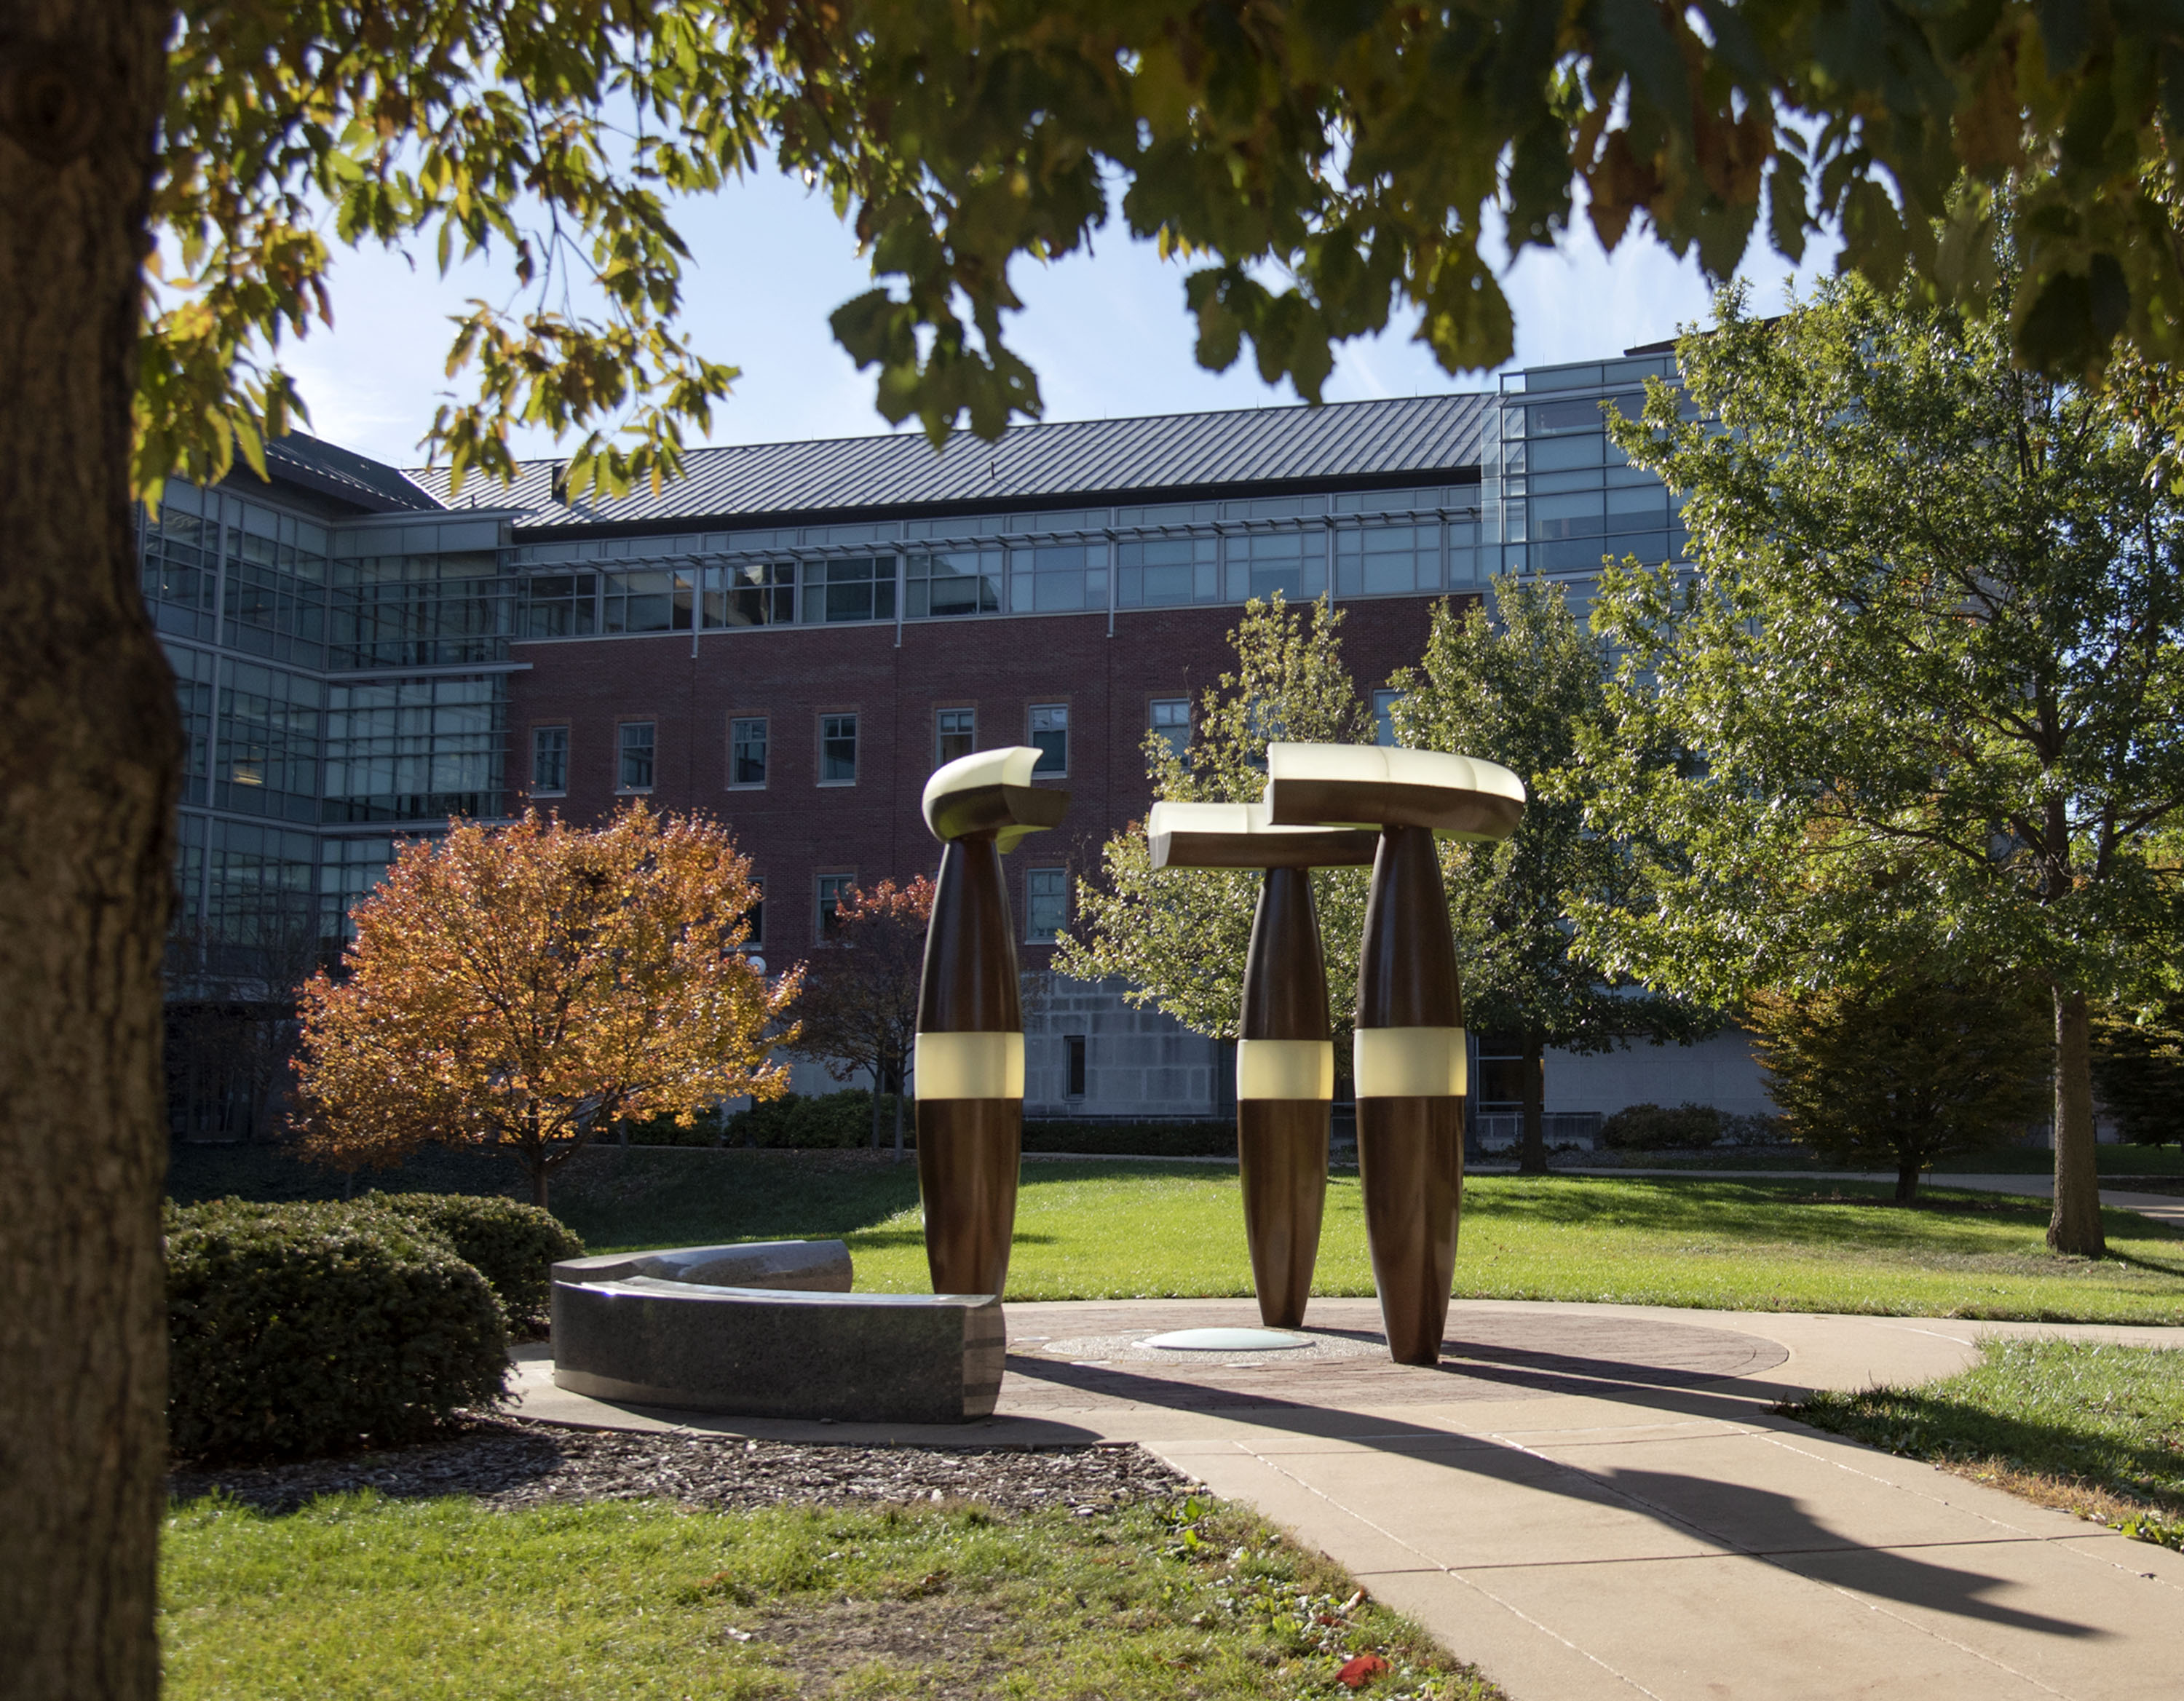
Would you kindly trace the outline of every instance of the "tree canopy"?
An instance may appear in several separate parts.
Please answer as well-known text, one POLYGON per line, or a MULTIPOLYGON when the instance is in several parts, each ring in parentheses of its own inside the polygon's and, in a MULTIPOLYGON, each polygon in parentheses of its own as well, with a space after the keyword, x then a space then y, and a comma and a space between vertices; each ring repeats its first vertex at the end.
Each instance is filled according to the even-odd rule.
MULTIPOLYGON (((752 170, 792 171, 829 197, 870 258, 876 288, 834 313, 838 339, 876 377, 880 411, 941 438, 961 421, 984 436, 1041 408, 1036 375, 1008 346, 1013 265, 1070 254, 1114 225, 1181 260, 1202 364, 1225 370, 1249 348, 1262 375, 1318 398, 1338 346, 1415 309, 1418 336, 1449 371, 1495 366, 1513 347, 1496 249, 1552 244, 1583 218, 1608 249, 1643 231, 1726 278, 1758 231, 1792 259, 1822 231, 1841 236, 1846 264, 1886 286, 1908 268, 1938 299, 1984 302, 1996 289, 1991 233, 2006 225, 2024 259, 2009 335, 2037 368, 2098 370, 2120 332, 2157 359, 2179 353, 2184 233, 2168 132, 2184 115, 2184 26, 2162 8, 2099 0, 1954 0, 1876 10, 1807 0, 1663 7, 1646 0, 1448 0, 1438 6, 1285 4, 1280 0, 1006 0, 968 8, 937 0, 501 0, 452 7, 443 0, 192 1, 177 12, 151 211, 158 279, 139 369, 137 485, 215 473, 294 412, 277 345, 331 315, 338 246, 387 243, 437 266, 479 252, 498 263, 510 292, 473 301, 450 335, 451 393, 430 435, 458 472, 506 473, 514 425, 573 431, 572 486, 671 475, 736 372, 683 337, 682 203, 752 170)), ((62 158, 98 115, 74 91, 58 37, 10 47, 47 99, 7 103, 18 136, 62 158)))
POLYGON ((1619 731, 1587 753, 1608 771, 1591 822, 1600 831, 1663 841, 1636 901, 1579 906, 1591 946, 1610 968, 1725 1006, 1759 983, 1809 989, 1860 981, 1872 966, 1936 957, 1938 970, 1991 964, 2052 992, 2056 1013, 2057 1246, 2096 1254, 2101 1247, 2086 1038, 2088 998, 2142 994, 2184 940, 2184 879, 2159 843, 2184 809, 2184 508, 2159 474, 2166 442, 2114 397, 2016 366, 2005 314, 1967 314, 1848 280, 1778 321, 1753 321, 1735 293, 1723 297, 1719 325, 1679 348, 1696 419, 1658 386, 1640 420, 1610 425, 1616 445, 1681 493, 1696 576, 1626 563, 1603 574, 1592 618, 1623 656, 1610 696, 1619 731), (1684 756, 1669 767, 1646 759, 1664 747, 1684 756))
POLYGON ((304 1153, 345 1167, 392 1162, 427 1141, 512 1150, 531 1172, 537 1203, 546 1204, 549 1176, 598 1132, 618 1120, 671 1116, 683 1125, 724 1098, 775 1098, 787 1089, 787 1070, 767 1059, 782 1016, 799 989, 794 973, 771 984, 740 953, 756 888, 726 831, 706 821, 655 816, 640 803, 597 830, 576 829, 532 813, 502 828, 455 822, 442 839, 410 841, 380 886, 354 910, 356 935, 337 979, 321 973, 304 988, 298 1080, 304 1153))
POLYGON ((921 875, 905 884, 887 878, 871 888, 852 887, 839 902, 828 937, 801 967, 802 987, 790 1010, 800 1029, 790 1049, 822 1062, 838 1081, 866 1070, 872 1078, 873 1144, 878 1145, 882 1095, 901 1096, 914 1051, 924 950, 934 890, 933 880, 921 875))

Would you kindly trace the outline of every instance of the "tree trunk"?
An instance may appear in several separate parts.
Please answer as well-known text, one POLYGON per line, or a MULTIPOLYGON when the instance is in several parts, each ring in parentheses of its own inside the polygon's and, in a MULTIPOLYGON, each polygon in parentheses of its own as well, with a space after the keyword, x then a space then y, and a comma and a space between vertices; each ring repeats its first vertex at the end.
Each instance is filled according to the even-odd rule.
POLYGON ((1521 1087, 1522 1126, 1519 1170, 1524 1174, 1546 1174, 1548 1168, 1544 1137, 1544 1039, 1539 1033, 1528 1031, 1524 1035, 1521 1087))
POLYGON ((873 1073, 873 1085, 871 1104, 870 1148, 876 1152, 880 1148, 883 1115, 882 1103, 884 1074, 883 1069, 876 1065, 873 1073))
POLYGON ((2085 994, 2058 987, 2054 992, 2055 1040, 2053 1148, 2054 1164, 2053 1203, 2047 1240, 2052 1250, 2096 1259, 2105 1254, 2100 1204, 2092 1081, 2089 1009, 2085 994))
POLYGON ((1899 1155, 1897 1175, 1894 1198, 1897 1203, 1908 1205, 1915 1203, 1922 1165, 1917 1158, 1899 1155))
POLYGON ((534 1206, 542 1210, 549 1210, 549 1173, 546 1164, 542 1160, 528 1165, 532 1186, 534 1206))
POLYGON ((904 1157, 904 1135, 905 1125, 904 1095, 899 1087, 894 1101, 894 1163, 900 1164, 904 1157))
POLYGON ((8 1109, 0 1135, 0 1524, 8 1547, 0 1578, 0 1682, 13 1701, 136 1701, 156 1695, 155 1567, 165 1459, 164 1281, 159 1210, 166 1146, 160 969, 173 877, 173 819, 182 748, 174 684, 139 598, 129 468, 140 269, 169 12, 125 0, 0 0, 0 1081, 8 1109))

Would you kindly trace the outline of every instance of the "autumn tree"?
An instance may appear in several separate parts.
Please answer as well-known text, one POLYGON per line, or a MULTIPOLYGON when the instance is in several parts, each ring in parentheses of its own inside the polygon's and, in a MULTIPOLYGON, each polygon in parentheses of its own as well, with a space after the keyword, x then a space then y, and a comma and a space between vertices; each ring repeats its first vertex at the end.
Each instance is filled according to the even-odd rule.
POLYGON ((2047 1082, 2040 1000, 2003 976, 1949 978, 1914 962, 1892 966, 1867 984, 1801 990, 1759 989, 1747 1001, 1746 1015, 1773 1097, 1792 1136, 1838 1164, 1893 1167, 1897 1203, 1914 1202, 1921 1172, 1940 1156, 1994 1145, 2037 1117, 2047 1082))
POLYGON ((925 0, 757 6, 706 0, 372 1, 0 0, 0 1077, 9 1096, 0 1181, 18 1227, 0 1246, 0 1360, 37 1370, 0 1380, 0 1430, 42 1465, 0 1486, 18 1561, 0 1576, 0 1664, 23 1698, 148 1695, 158 1681, 151 1577, 163 1472, 160 989, 181 737, 170 677, 137 597, 129 503, 170 471, 215 477, 298 413, 279 349, 333 313, 337 252, 364 243, 501 268, 453 334, 450 396, 430 439, 465 470, 505 471, 518 425, 573 435, 572 487, 669 475, 735 375, 682 336, 685 257, 675 205, 768 159, 821 187, 856 228, 878 282, 833 320, 891 417, 991 434, 1040 406, 1035 376, 1006 342, 1017 263, 1073 253, 1112 220, 1182 261, 1202 363, 1225 369, 1251 347, 1261 373, 1317 397, 1340 339, 1381 331, 1401 308, 1449 370, 1497 364, 1512 347, 1511 313, 1482 242, 1553 244, 1582 211, 1607 247, 1641 231, 1727 275, 1765 211, 1769 240, 1794 258, 1815 231, 1840 230, 1848 264, 1886 279, 1907 264, 1946 295, 1978 299, 1989 285, 1974 236, 2000 214, 2027 256, 2011 335, 2035 366, 2097 368, 2120 331, 2161 359, 2184 336, 2167 74, 2184 37, 2161 8, 1953 3, 1884 9, 1852 28, 1830 0, 1752 6, 1472 0, 1436 8, 1058 0, 968 8, 925 0))
POLYGON ((1580 953, 1569 911, 1574 893, 1611 904, 1627 898, 1637 877, 1630 844, 1587 831, 1584 816, 1599 773, 1576 760, 1580 737, 1602 735, 1607 725, 1603 648, 1581 629, 1557 581, 1503 575, 1492 581, 1490 604, 1443 602, 1435 609, 1423 660, 1389 681, 1401 694, 1390 715, 1399 744, 1454 752, 1502 763, 1524 779, 1529 793, 1524 816, 1512 837, 1494 845, 1444 844, 1441 852, 1470 1027, 1514 1037, 1522 1064, 1520 1167, 1528 1173, 1545 1172, 1544 1056, 1549 1048, 1586 1054, 1627 1046, 1633 1038, 1687 1043, 1714 1026, 1705 1011, 1629 982, 1615 983, 1580 953))
POLYGON ((844 895, 829 937, 802 967, 802 987, 790 1010, 801 1031, 789 1048, 823 1062, 838 1081, 866 1072, 873 1082, 872 1144, 879 1144, 882 1094, 894 1094, 897 1146, 900 1144, 902 1095, 915 1042, 923 954, 933 894, 932 880, 922 875, 903 886, 889 878, 870 890, 855 887, 844 895))
MULTIPOLYGON (((1198 1032, 1233 1038, 1240 1029, 1245 961, 1262 878, 1255 870, 1153 870, 1143 820, 1113 836, 1102 849, 1100 873, 1078 884, 1078 926, 1061 941, 1054 964, 1058 973, 1083 978, 1121 977, 1128 1002, 1157 1008, 1198 1032)), ((1229 637, 1238 663, 1201 696, 1188 750, 1179 753, 1156 732, 1145 741, 1148 774, 1158 798, 1197 802, 1256 802, 1265 791, 1266 746, 1274 741, 1370 742, 1373 718, 1342 660, 1339 633, 1343 616, 1329 600, 1290 605, 1278 591, 1271 602, 1251 601, 1229 637)), ((1360 869, 1323 869, 1311 875, 1326 959, 1338 1066, 1346 1066, 1368 871, 1360 869)))
POLYGON ((1890 966, 1943 953, 1945 976, 1997 969, 2050 1000, 2055 1187, 2049 1245, 2074 1255, 2103 1253, 2088 1032, 2095 1003, 2137 999, 2184 947, 2184 873, 2160 847, 2184 814, 2184 498, 2162 473, 2170 443, 2117 396, 2024 370, 2004 311, 1970 314, 1851 279, 1834 283, 1779 321, 1756 321, 1727 293, 1716 326, 1679 346, 1695 419, 1657 381, 1641 420, 1611 422, 1613 441, 1681 494, 1696 574, 1623 564, 1602 574, 1591 619, 1622 656, 1611 697, 1618 732, 1585 753, 1604 770, 1591 825, 1639 844, 1658 843, 1633 901, 1579 906, 1591 948, 1616 971, 1724 1007, 1756 985, 1808 990, 1882 980, 1890 966))
POLYGON ((794 973, 772 985, 740 953, 756 890, 726 830, 699 820, 656 816, 639 803, 594 831, 573 828, 534 812, 501 828, 455 822, 443 838, 410 842, 376 889, 354 912, 356 932, 338 977, 320 974, 305 987, 297 1080, 304 1154, 343 1167, 390 1163, 428 1142, 512 1153, 528 1171, 536 1204, 547 1205, 549 1178, 598 1132, 621 1119, 671 1116, 683 1126, 723 1098, 780 1096, 787 1072, 767 1059, 782 1015, 798 992, 794 973))

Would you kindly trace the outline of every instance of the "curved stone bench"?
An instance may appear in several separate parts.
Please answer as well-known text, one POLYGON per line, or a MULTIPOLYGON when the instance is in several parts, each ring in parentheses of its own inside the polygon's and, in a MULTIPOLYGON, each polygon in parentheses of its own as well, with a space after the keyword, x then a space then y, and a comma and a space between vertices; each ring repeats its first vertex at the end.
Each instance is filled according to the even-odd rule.
POLYGON ((853 1294, 847 1248, 840 1241, 756 1243, 563 1260, 553 1267, 552 1312, 555 1386, 602 1400, 749 1416, 886 1422, 958 1423, 991 1415, 999 1393, 1006 1342, 1000 1304, 994 1295, 853 1294))

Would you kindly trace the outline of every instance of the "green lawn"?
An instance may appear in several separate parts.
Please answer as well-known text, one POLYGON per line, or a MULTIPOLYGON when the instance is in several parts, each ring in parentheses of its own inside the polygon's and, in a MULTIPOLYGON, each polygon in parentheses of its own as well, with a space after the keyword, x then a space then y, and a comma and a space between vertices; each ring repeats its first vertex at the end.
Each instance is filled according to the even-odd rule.
POLYGON ((2184 1351, 2059 1340, 1992 1340, 1983 1345, 1981 1362, 1958 1375, 1912 1388, 1821 1393, 1788 1411, 1794 1417, 1875 1447, 1964 1470, 2048 1504, 2069 1506, 2152 1541, 2184 1548, 2184 1351))
MULTIPOLYGON (((1456 1281, 1460 1296, 1623 1302, 1726 1308, 2184 1324, 2184 1236, 2128 1212, 2107 1214, 2111 1257, 2097 1264, 2052 1257, 2042 1244, 2048 1206, 2003 1195, 1934 1190, 1926 1209, 1904 1210, 1885 1203, 1887 1187, 1795 1180, 1474 1176, 1468 1182, 1456 1281)), ((747 1238, 840 1236, 850 1243, 862 1289, 917 1292, 928 1286, 913 1165, 800 1160, 791 1154, 636 1153, 563 1188, 556 1207, 596 1250, 747 1238)), ((1034 1163, 1024 1166, 1009 1298, 1248 1295, 1251 1280, 1234 1168, 1172 1165, 1034 1163)), ((1331 1181, 1316 1291, 1330 1295, 1373 1292, 1356 1176, 1339 1173, 1331 1181)))
POLYGON ((1386 1701, 1504 1701, 1498 1692, 1384 1607, 1351 1600, 1351 1580, 1240 1509, 1196 1500, 1073 1516, 1067 1511, 1004 1517, 973 1505, 706 1512, 648 1501, 508 1511, 458 1498, 398 1503, 360 1496, 318 1501, 296 1515, 273 1518, 226 1503, 200 1503, 170 1513, 164 1546, 162 1635, 170 1701, 663 1701, 822 1695, 878 1701, 926 1694, 1235 1701, 1348 1695, 1335 1678, 1346 1659, 1369 1652, 1391 1667, 1367 1693, 1386 1701))
MULTIPOLYGON (((1663 1156, 1634 1151, 1619 1153, 1622 1162, 1633 1168, 1775 1172, 1835 1171, 1847 1167, 1802 1148, 1723 1148, 1695 1155, 1663 1156)), ((1958 1175, 2053 1175, 2053 1152, 2042 1148, 2015 1147, 1957 1153, 1937 1160, 1930 1174, 1935 1177, 1958 1175)), ((2184 1177, 2184 1148, 2118 1144, 2097 1148, 2098 1169, 2103 1177, 2184 1177)), ((1582 1166, 1588 1159, 1584 1153, 1557 1155, 1557 1162, 1582 1166)))

